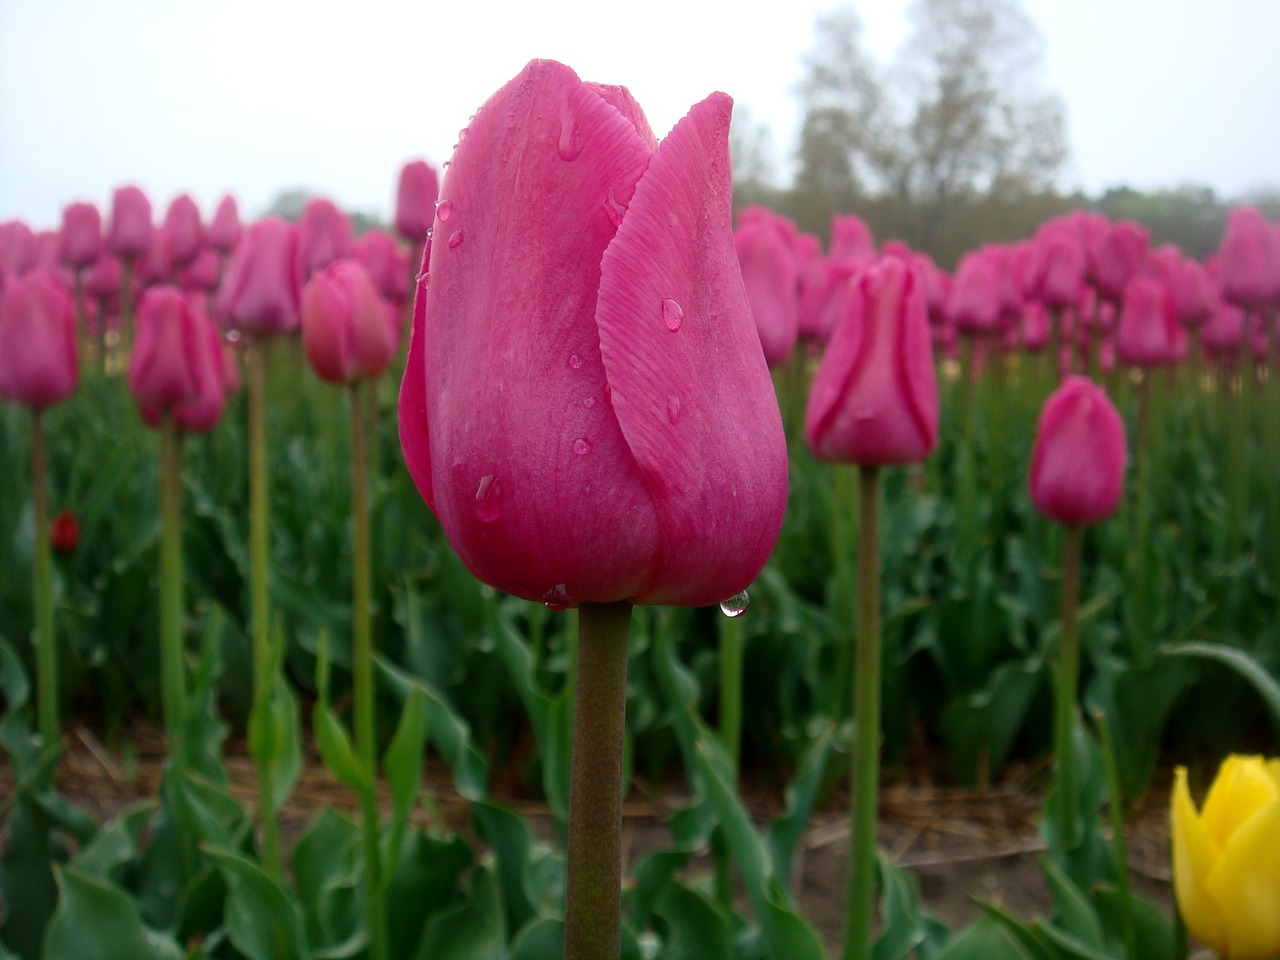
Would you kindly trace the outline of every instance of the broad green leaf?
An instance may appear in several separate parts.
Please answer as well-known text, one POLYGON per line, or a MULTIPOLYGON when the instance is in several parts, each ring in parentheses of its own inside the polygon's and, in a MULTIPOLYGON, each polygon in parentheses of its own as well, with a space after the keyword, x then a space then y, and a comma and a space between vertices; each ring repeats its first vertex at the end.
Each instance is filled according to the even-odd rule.
POLYGON ((360 830, 352 820, 326 808, 313 819, 294 847, 292 855, 293 874, 304 916, 307 938, 319 957, 349 956, 363 948, 367 940, 362 899, 362 876, 357 855, 360 843, 360 830))
POLYGON ((506 940, 502 912, 495 879, 489 870, 481 868, 472 871, 470 894, 465 901, 430 917, 427 921, 422 938, 414 955, 415 960, 489 960, 502 955, 506 940))
POLYGON ((322 698, 314 703, 312 717, 313 733, 319 755, 326 768, 344 785, 358 792, 364 792, 370 785, 365 771, 356 756, 347 730, 322 698))
POLYGON ((223 872, 228 888, 225 925, 230 942, 250 960, 314 960, 306 939, 302 910, 293 893, 273 879, 254 861, 233 850, 209 847, 205 850, 223 872))
POLYGON ((425 690, 419 686, 414 686, 402 706, 397 727, 383 759, 383 765, 392 800, 392 814, 386 830, 382 854, 384 888, 395 871, 403 837, 420 783, 427 732, 427 698, 425 690))
POLYGON ((155 801, 141 801, 115 817, 101 828, 93 840, 70 861, 69 866, 85 877, 103 882, 114 882, 113 874, 122 866, 138 858, 140 837, 156 807, 155 801))
POLYGON ((397 958, 412 956, 422 936, 423 929, 428 918, 461 902, 463 898, 461 880, 473 862, 472 852, 469 846, 456 835, 444 839, 432 837, 422 830, 415 830, 405 836, 385 897, 390 956, 397 958))
POLYGON ((149 929, 142 921, 136 905, 126 892, 113 885, 82 874, 69 866, 56 870, 59 887, 59 906, 50 922, 44 945, 44 960, 180 960, 184 955, 180 946, 170 935, 149 929))
POLYGON ((731 960, 734 956, 735 931, 732 918, 720 903, 700 892, 675 881, 664 887, 653 912, 663 920, 669 931, 661 956, 664 960, 731 960))
POLYGON ((1006 662, 995 669, 981 689, 951 703, 943 714, 940 730, 960 777, 971 782, 1000 768, 1004 763, 1021 729, 1032 698, 1043 681, 1043 663, 1038 657, 1022 662, 1006 662))
MULTIPOLYGON (((1130 899, 1134 930, 1135 951, 1138 958, 1163 958, 1176 956, 1177 935, 1174 920, 1171 915, 1147 900, 1131 892, 1130 899)), ((1092 892, 1092 898, 1103 924, 1118 942, 1124 943, 1124 926, 1120 891, 1115 886, 1098 886, 1092 892)))
POLYGON ((784 889, 790 889, 792 867, 796 850, 809 820, 825 775, 836 726, 833 721, 826 721, 802 758, 794 779, 786 788, 786 813, 771 825, 768 836, 768 846, 775 877, 784 889))
POLYGON ((477 836, 493 851, 507 927, 510 931, 520 930, 536 913, 535 894, 529 887, 530 880, 529 871, 532 842, 525 822, 514 812, 496 805, 485 803, 474 803, 471 808, 477 836))
POLYGON ((1026 950, 999 921, 990 916, 984 916, 973 925, 965 930, 943 950, 938 960, 1036 960, 1036 955, 1026 950))
POLYGON ((1041 863, 1055 905, 1054 926, 1091 948, 1103 950, 1106 942, 1102 925, 1096 910, 1085 894, 1051 858, 1042 858, 1041 863))
POLYGON ((1216 661, 1233 669, 1253 686, 1270 713, 1274 729, 1280 733, 1280 683, 1263 666, 1258 660, 1242 649, 1219 644, 1184 642, 1176 644, 1163 644, 1158 647, 1159 652, 1166 656, 1192 656, 1216 661))

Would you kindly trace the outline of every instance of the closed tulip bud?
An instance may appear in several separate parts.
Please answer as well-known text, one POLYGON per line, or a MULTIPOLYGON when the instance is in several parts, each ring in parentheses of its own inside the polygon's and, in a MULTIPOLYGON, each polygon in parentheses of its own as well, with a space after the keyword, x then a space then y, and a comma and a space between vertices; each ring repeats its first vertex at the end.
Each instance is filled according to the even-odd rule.
POLYGON ((1251 207, 1236 207, 1230 211, 1219 251, 1219 280, 1224 298, 1229 302, 1247 310, 1256 310, 1270 306, 1280 298, 1280 241, 1259 211, 1251 207))
POLYGON ((948 302, 948 311, 951 321, 959 331, 974 333, 990 333, 999 329, 1002 317, 1001 279, 998 270, 998 265, 985 251, 973 251, 961 258, 951 285, 948 302))
POLYGON ((734 242, 748 299, 760 338, 766 362, 771 366, 781 365, 788 359, 799 333, 799 316, 797 266, 789 238, 770 212, 747 220, 734 234, 734 242))
POLYGON ((4 288, 8 283, 24 275, 36 265, 39 251, 35 233, 26 223, 18 220, 12 220, 0 224, 0 289, 4 288))
POLYGON ((274 217, 268 217, 255 222, 246 228, 228 263, 218 298, 218 318, 228 326, 262 335, 278 335, 296 330, 300 323, 301 275, 296 231, 291 224, 274 217))
POLYGON ((1175 363, 1185 355, 1187 344, 1185 329, 1178 321, 1172 296, 1165 284, 1155 277, 1134 277, 1126 286, 1115 340, 1116 356, 1122 364, 1144 367, 1175 363))
POLYGON ((321 379, 333 383, 347 383, 376 376, 387 366, 395 347, 381 299, 362 267, 354 260, 340 260, 313 276, 304 289, 302 301, 302 326, 304 350, 312 367, 321 379))
POLYGON ((59 253, 61 261, 67 267, 78 270, 91 266, 98 260, 103 248, 101 216, 96 206, 91 203, 81 202, 71 204, 64 208, 59 239, 59 253))
POLYGON ((400 172, 396 197, 394 224, 396 232, 416 246, 425 243, 427 235, 435 217, 435 205, 438 194, 438 182, 435 170, 424 159, 407 162, 400 172))
POLYGON ((776 542, 786 501, 786 445, 775 397, 731 242, 728 140, 731 100, 718 93, 695 105, 656 148, 639 108, 625 90, 585 84, 568 68, 552 61, 533 61, 478 111, 450 164, 427 253, 430 281, 419 288, 399 411, 400 439, 411 474, 459 556, 478 578, 506 592, 559 606, 615 601, 705 606, 743 591, 758 574, 776 542))
POLYGON ((1103 389, 1082 376, 1069 376, 1048 399, 1040 415, 1033 449, 1028 487, 1032 501, 1037 510, 1055 521, 1066 524, 1087 524, 1102 521, 1114 512, 1122 495, 1127 446, 1123 422, 1103 389))
POLYGON ((874 239, 871 229, 863 219, 855 214, 845 214, 832 217, 830 259, 838 261, 847 261, 859 264, 864 264, 874 260, 876 255, 874 239))
POLYGON ((216 208, 207 231, 207 243, 217 252, 224 255, 230 253, 239 239, 241 228, 241 223, 235 197, 228 194, 223 197, 216 208))
POLYGON ((117 297, 121 291, 123 270, 120 260, 112 254, 107 253, 100 257, 87 271, 84 277, 84 288, 87 293, 98 300, 109 300, 117 297))
POLYGON ((213 293, 217 288, 220 281, 221 267, 219 254, 210 246, 203 246, 194 260, 179 271, 180 285, 184 291, 192 292, 213 293))
POLYGON ((1045 306, 1037 301, 1029 301, 1022 316, 1021 344, 1024 349, 1031 352, 1037 352, 1046 348, 1050 340, 1051 322, 1045 306))
POLYGON ((1234 355, 1240 351, 1244 342, 1245 319, 1244 311, 1240 308, 1220 299, 1201 333, 1201 341, 1205 350, 1217 355, 1234 355))
POLYGON ((170 257, 173 267, 180 268, 188 265, 198 256, 204 244, 205 234, 198 206, 188 194, 181 194, 172 201, 166 214, 164 227, 169 236, 170 257))
POLYGON ((1122 299, 1126 285, 1145 268, 1149 244, 1149 230, 1132 221, 1122 220, 1112 224, 1098 242, 1092 267, 1092 277, 1099 294, 1103 299, 1116 302, 1122 299))
POLYGON ((338 260, 350 258, 354 247, 354 234, 349 217, 338 206, 328 199, 316 197, 307 202, 297 227, 300 260, 306 277, 338 260))
POLYGON ((174 409, 173 416, 179 428, 190 433, 203 433, 212 430, 219 420, 224 408, 226 396, 239 387, 238 369, 214 322, 208 316, 203 296, 187 298, 193 314, 195 330, 193 372, 195 376, 196 394, 191 400, 174 409))
POLYGON ((152 214, 150 202, 141 189, 135 186, 123 186, 114 191, 107 237, 107 246, 110 252, 124 260, 132 260, 146 256, 150 248, 152 228, 152 214))
POLYGON ((1280 760, 1264 761, 1261 757, 1232 755, 1224 761, 1199 812, 1190 797, 1185 768, 1176 768, 1171 810, 1174 884, 1178 907, 1188 931, 1226 960, 1266 960, 1280 954, 1280 760))
POLYGON ((937 444, 939 408, 929 326, 922 283, 906 262, 897 258, 884 258, 859 274, 844 317, 839 318, 814 379, 806 411, 805 436, 810 448, 819 459, 875 466, 922 461, 937 444))
POLYGON ((70 294, 49 275, 41 271, 32 271, 6 285, 0 301, 0 397, 34 408, 42 408, 63 400, 74 391, 77 380, 77 359, 74 309, 70 294))
POLYGON ((195 363, 197 347, 197 335, 194 315, 184 294, 175 287, 158 286, 146 291, 138 304, 135 340, 131 354, 127 377, 128 384, 149 425, 155 426, 163 414, 194 400, 197 394, 195 363))
POLYGON ((367 230, 355 243, 354 259, 359 262, 381 295, 394 303, 403 305, 408 293, 409 261, 393 237, 384 231, 375 228, 367 230))
POLYGON ((162 225, 151 232, 149 246, 146 256, 140 260, 137 266, 136 279, 144 286, 153 286, 171 283, 174 278, 175 267, 172 254, 172 236, 168 226, 162 225))
POLYGON ((1085 285, 1087 264, 1085 251, 1078 232, 1060 221, 1057 226, 1037 235, 1035 250, 1036 266, 1033 270, 1033 290, 1043 304, 1052 309, 1071 309, 1078 303, 1085 285))

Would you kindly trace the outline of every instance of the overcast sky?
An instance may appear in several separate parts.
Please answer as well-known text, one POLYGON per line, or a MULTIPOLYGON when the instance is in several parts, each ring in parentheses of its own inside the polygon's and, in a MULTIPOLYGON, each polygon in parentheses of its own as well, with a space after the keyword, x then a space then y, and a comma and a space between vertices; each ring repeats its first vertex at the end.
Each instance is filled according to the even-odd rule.
MULTIPOLYGON (((134 182, 148 191, 159 216, 175 194, 189 191, 208 213, 222 193, 233 192, 247 215, 259 215, 281 189, 299 187, 329 196, 347 208, 387 215, 401 163, 416 156, 442 163, 473 110, 533 57, 559 58, 586 79, 628 85, 660 135, 706 93, 722 88, 772 133, 782 171, 788 172, 800 120, 795 89, 818 15, 839 5, 825 0, 738 1, 648 0, 642 5, 582 0, 478 0, 474 3, 373 0, 338 5, 316 0, 0 0, 0 221, 19 216, 38 228, 56 226, 65 203, 87 199, 105 206, 115 185, 134 182)), ((1143 189, 1205 183, 1229 197, 1280 181, 1280 0, 1052 0, 1026 0, 1025 7, 1046 38, 1044 85, 1059 92, 1067 105, 1071 156, 1061 186, 1096 191, 1123 184, 1143 189)), ((908 0, 856 0, 871 54, 887 63, 905 36, 908 0)))

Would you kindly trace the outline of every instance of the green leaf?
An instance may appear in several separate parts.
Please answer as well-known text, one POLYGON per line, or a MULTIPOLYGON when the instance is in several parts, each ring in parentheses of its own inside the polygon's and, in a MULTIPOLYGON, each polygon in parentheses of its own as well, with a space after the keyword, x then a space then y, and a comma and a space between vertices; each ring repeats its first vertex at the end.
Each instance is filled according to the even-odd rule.
POLYGON ((1024 948, 997 918, 985 916, 964 931, 944 949, 938 960, 1036 960, 1035 955, 1024 948))
POLYGON ((501 956, 505 945, 505 937, 501 905, 498 898, 497 885, 492 873, 486 869, 476 869, 471 874, 471 894, 461 904, 431 916, 426 923, 422 938, 414 955, 415 960, 488 960, 501 956))
POLYGON ((563 960, 564 952, 564 924, 562 920, 553 918, 541 918, 520 931, 512 945, 510 956, 510 960, 563 960))
MULTIPOLYGON (((1173 918, 1161 908, 1131 892, 1130 897, 1134 929, 1135 953, 1138 958, 1171 958, 1176 956, 1177 935, 1173 918)), ((1123 909, 1120 891, 1115 886, 1105 885, 1094 888, 1092 898, 1105 928, 1112 932, 1118 942, 1124 942, 1123 909)))
POLYGON ((902 960, 929 938, 940 941, 945 934, 940 922, 920 910, 919 893, 914 877, 881 856, 878 860, 881 893, 880 907, 883 929, 872 948, 872 960, 902 960))
POLYGON ((313 732, 318 752, 323 763, 342 784, 362 794, 370 785, 364 769, 356 757, 348 732, 323 699, 318 699, 313 708, 312 718, 313 732))
POLYGON ((1275 730, 1280 734, 1280 683, 1253 657, 1242 649, 1219 644, 1184 642, 1176 644, 1162 644, 1157 648, 1161 654, 1167 656, 1192 656, 1216 661, 1231 668, 1252 685, 1269 711, 1275 730))
POLYGON ((114 882, 114 872, 138 857, 140 837, 157 805, 153 801, 141 801, 115 817, 100 829, 96 836, 68 864, 85 877, 103 882, 114 882))
POLYGON ((1100 918, 1088 898, 1051 858, 1042 858, 1041 863, 1055 906, 1054 926, 1089 947, 1104 951, 1106 941, 1100 918))
POLYGON ((389 954, 396 958, 412 956, 421 938, 426 921, 431 916, 460 902, 464 898, 460 880, 474 861, 470 847, 456 835, 443 839, 432 837, 422 830, 415 830, 405 836, 386 894, 389 954))
POLYGON ((993 671, 983 688, 951 703, 943 714, 939 728, 960 777, 971 782, 1002 767, 1023 725, 1026 714, 1035 693, 1042 681, 1043 665, 1038 657, 1022 662, 1005 662, 993 671))
POLYGON ((51 920, 45 939, 44 960, 182 960, 184 954, 180 946, 171 936, 146 928, 134 901, 118 887, 82 874, 70 867, 56 869, 60 896, 58 909, 51 920))
POLYGON ((536 914, 535 893, 530 888, 530 855, 532 843, 526 823, 517 814, 503 807, 486 803, 472 804, 472 814, 477 836, 493 851, 501 891, 507 929, 513 931, 519 930, 536 914))
POLYGON ((325 808, 314 818, 293 849, 292 858, 293 874, 303 912, 308 941, 321 957, 350 956, 364 947, 368 939, 364 923, 362 879, 356 854, 360 843, 360 830, 352 820, 325 808))
POLYGON ((383 759, 383 765, 392 800, 392 812, 382 850, 383 872, 382 877, 384 889, 395 871, 403 837, 420 783, 427 732, 427 698, 425 690, 419 686, 414 686, 403 704, 395 733, 383 759))
POLYGON ((257 863, 232 850, 209 847, 205 850, 222 871, 228 887, 225 924, 228 937, 233 945, 250 960, 312 960, 313 956, 306 940, 302 910, 293 893, 270 877, 257 863))
POLYGON ((775 877, 784 889, 790 889, 792 868, 796 849, 803 836, 824 778, 836 727, 835 722, 827 720, 802 757, 796 776, 786 789, 786 813, 770 826, 767 842, 775 877))
POLYGON ((734 928, 733 919, 723 906, 707 895, 678 882, 672 882, 664 888, 655 907, 654 914, 663 920, 669 931, 661 955, 664 960, 731 960, 734 956, 734 928))

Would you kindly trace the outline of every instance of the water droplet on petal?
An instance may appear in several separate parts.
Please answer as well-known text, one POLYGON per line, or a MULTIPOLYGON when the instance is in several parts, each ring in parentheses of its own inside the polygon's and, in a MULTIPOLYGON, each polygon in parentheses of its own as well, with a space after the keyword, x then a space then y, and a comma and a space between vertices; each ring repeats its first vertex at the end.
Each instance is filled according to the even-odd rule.
POLYGON ((419 285, 423 284, 427 279, 429 275, 425 272, 419 272, 415 278, 415 282, 419 285))
POLYGON ((436 215, 439 220, 443 222, 448 220, 452 211, 452 205, 450 201, 446 200, 441 200, 436 205, 436 215))
POLYGON ((584 362, 582 357, 576 354, 571 354, 569 358, 568 364, 571 369, 577 370, 581 368, 584 362))
POLYGON ((602 203, 603 208, 610 221, 615 228, 620 226, 623 220, 627 207, 618 200, 613 189, 611 187, 605 199, 602 203))
POLYGON ((459 143, 466 139, 467 132, 467 128, 461 128, 458 133, 458 139, 459 143))
POLYGON ((576 455, 584 456, 590 452, 591 448, 589 442, 583 438, 579 438, 574 441, 573 448, 576 455))
POLYGON ((557 148, 561 158, 566 161, 573 161, 580 155, 583 149, 583 141, 580 128, 576 120, 568 115, 563 121, 557 148))
POLYGON ((552 611, 561 611, 569 608, 573 602, 569 595, 566 584, 559 583, 544 592, 543 598, 545 606, 552 611))
POLYGON ((477 517, 484 523, 492 523, 497 520, 501 512, 501 489, 495 474, 490 474, 482 477, 479 482, 475 497, 475 509, 477 517))
POLYGON ((678 423, 680 415, 680 399, 673 395, 668 397, 667 404, 667 413, 670 423, 674 425, 678 423))
POLYGON ((672 299, 667 298, 662 301, 661 311, 663 319, 670 331, 675 332, 679 330, 683 321, 683 311, 679 303, 672 299))
POLYGON ((596 397, 592 396, 587 396, 582 401, 582 405, 586 408, 590 409, 595 406, 596 401, 596 397))
POLYGON ((463 243, 464 238, 463 231, 460 229, 451 234, 448 240, 448 247, 451 249, 455 249, 463 243))
POLYGON ((749 604, 749 598, 747 592, 744 590, 721 602, 720 609, 725 616, 731 618, 737 618, 743 615, 747 611, 749 604))

